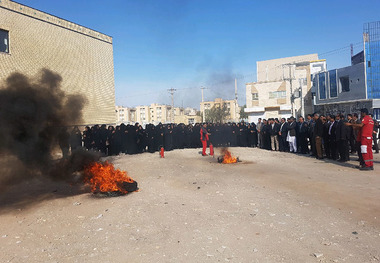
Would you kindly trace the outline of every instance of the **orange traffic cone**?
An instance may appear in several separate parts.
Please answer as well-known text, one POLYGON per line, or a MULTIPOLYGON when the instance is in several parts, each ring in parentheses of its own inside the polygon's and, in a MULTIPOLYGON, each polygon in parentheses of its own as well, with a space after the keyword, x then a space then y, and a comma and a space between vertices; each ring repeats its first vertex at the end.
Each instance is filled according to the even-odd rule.
POLYGON ((210 150, 210 155, 213 156, 214 156, 213 144, 212 146, 211 142, 209 146, 210 150))
POLYGON ((164 158, 164 148, 162 147, 161 146, 160 153, 161 158, 164 158))

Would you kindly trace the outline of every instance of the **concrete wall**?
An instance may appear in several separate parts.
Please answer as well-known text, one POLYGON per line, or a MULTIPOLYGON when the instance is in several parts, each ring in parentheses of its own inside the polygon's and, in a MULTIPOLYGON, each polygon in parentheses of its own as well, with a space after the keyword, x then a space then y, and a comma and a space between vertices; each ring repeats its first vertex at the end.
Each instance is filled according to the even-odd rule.
POLYGON ((47 68, 60 74, 63 78, 62 89, 69 94, 84 94, 87 98, 88 102, 84 110, 84 124, 95 124, 112 123, 116 122, 113 56, 112 38, 101 33, 54 16, 8 0, 0 0, 0 29, 9 31, 10 53, 0 53, 0 86, 10 73, 17 71, 30 76, 34 76, 43 68, 47 68))
POLYGON ((360 109, 365 108, 366 108, 371 112, 373 112, 373 101, 371 100, 365 100, 361 101, 351 102, 338 103, 334 103, 321 105, 317 105, 316 107, 316 111, 320 112, 322 114, 332 114, 336 115, 337 113, 341 113, 346 115, 350 113, 360 113, 360 109))

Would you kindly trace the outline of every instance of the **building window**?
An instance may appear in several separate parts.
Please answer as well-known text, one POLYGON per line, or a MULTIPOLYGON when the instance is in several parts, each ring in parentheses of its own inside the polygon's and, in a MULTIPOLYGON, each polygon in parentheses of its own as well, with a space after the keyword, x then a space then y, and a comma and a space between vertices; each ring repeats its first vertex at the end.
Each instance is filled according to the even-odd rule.
POLYGON ((319 76, 319 99, 321 100, 326 99, 326 78, 325 73, 320 73, 319 76))
POLYGON ((333 71, 329 71, 329 82, 330 94, 330 98, 334 98, 337 97, 337 81, 336 70, 331 70, 333 71))
POLYGON ((258 94, 259 93, 252 93, 252 100, 258 100, 259 99, 258 94))
POLYGON ((269 99, 275 99, 286 98, 286 91, 277 91, 273 92, 269 92, 269 99))
POLYGON ((340 87, 342 92, 349 92, 350 90, 350 85, 349 76, 342 76, 344 77, 340 77, 339 80, 340 87))
POLYGON ((4 30, 0 29, 0 52, 9 53, 9 31, 4 30))

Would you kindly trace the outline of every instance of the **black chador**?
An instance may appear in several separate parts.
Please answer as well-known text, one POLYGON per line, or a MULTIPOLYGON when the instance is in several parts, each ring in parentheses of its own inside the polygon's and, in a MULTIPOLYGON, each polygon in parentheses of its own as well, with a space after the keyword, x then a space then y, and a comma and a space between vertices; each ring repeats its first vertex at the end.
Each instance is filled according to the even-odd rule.
POLYGON ((126 138, 127 154, 136 154, 138 153, 137 138, 137 127, 129 125, 128 124, 127 129, 126 138))
POLYGON ((82 147, 82 136, 80 131, 78 127, 76 125, 73 130, 71 132, 70 137, 70 141, 71 151, 75 151, 77 148, 82 147))
POLYGON ((157 150, 161 149, 161 147, 164 147, 164 128, 162 124, 159 124, 157 128, 157 132, 155 133, 157 133, 156 140, 155 139, 156 144, 155 146, 157 150))
POLYGON ((156 136, 157 138, 156 127, 154 125, 150 125, 147 127, 148 145, 148 152, 153 153, 157 150, 157 146, 156 139, 157 141, 156 136))
POLYGON ((231 141, 230 146, 232 147, 236 147, 237 145, 237 138, 238 134, 237 134, 239 129, 238 128, 235 123, 233 123, 231 129, 231 141))
POLYGON ((165 151, 169 151, 173 150, 173 132, 171 126, 172 125, 168 125, 165 130, 164 135, 164 140, 165 146, 164 144, 165 151))
POLYGON ((249 147, 256 147, 257 145, 257 132, 256 127, 254 123, 250 124, 249 124, 247 128, 248 146, 249 147))
POLYGON ((115 130, 115 135, 113 136, 114 146, 114 152, 116 155, 122 152, 122 138, 123 134, 120 126, 117 126, 115 130))
POLYGON ((193 148, 192 140, 192 136, 193 128, 191 124, 189 124, 189 125, 185 127, 185 147, 188 148, 193 148))
POLYGON ((92 147, 92 143, 93 139, 92 138, 92 134, 91 130, 89 126, 86 126, 84 131, 83 133, 83 137, 84 147, 88 150, 90 150, 92 147))

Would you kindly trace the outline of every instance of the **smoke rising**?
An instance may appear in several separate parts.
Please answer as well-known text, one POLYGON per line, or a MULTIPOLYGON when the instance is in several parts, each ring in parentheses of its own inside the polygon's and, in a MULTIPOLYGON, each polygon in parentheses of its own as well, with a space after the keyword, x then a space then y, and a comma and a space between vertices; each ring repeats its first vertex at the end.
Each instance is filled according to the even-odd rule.
POLYGON ((10 75, 5 82, 5 86, 0 86, 0 122, 2 127, 0 131, 0 154, 3 164, 0 169, 0 183, 2 187, 31 178, 47 176, 54 178, 64 178, 81 166, 73 160, 74 156, 81 160, 96 159, 96 157, 77 157, 84 154, 78 152, 69 159, 62 162, 54 161, 52 153, 57 147, 57 137, 62 128, 82 122, 82 111, 87 99, 82 95, 67 95, 61 88, 62 76, 48 69, 42 69, 36 77, 32 78, 17 72, 10 75), (76 167, 67 168, 75 162, 76 167))

